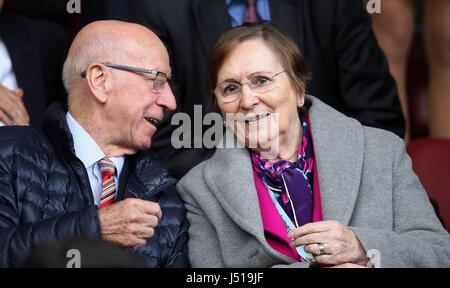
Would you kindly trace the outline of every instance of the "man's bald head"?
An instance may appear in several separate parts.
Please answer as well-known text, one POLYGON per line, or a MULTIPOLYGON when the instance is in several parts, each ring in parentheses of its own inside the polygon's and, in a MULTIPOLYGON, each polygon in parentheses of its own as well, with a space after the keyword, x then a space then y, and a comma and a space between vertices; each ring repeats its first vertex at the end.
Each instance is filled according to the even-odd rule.
POLYGON ((80 74, 87 69, 90 63, 97 61, 103 62, 126 63, 134 59, 144 64, 145 60, 150 58, 158 53, 168 54, 163 44, 157 36, 144 26, 137 24, 125 22, 108 20, 109 21, 97 21, 89 24, 82 29, 77 35, 73 41, 63 68, 63 78, 64 84, 69 95, 76 89, 77 85, 81 79, 80 74))
POLYGON ((145 27, 137 24, 115 21, 98 21, 90 24, 83 28, 74 39, 64 66, 63 76, 68 93, 69 111, 74 118, 96 142, 108 157, 112 157, 135 153, 140 150, 147 150, 151 145, 151 139, 157 129, 156 124, 163 119, 164 111, 173 111, 177 108, 175 98, 167 81, 171 74, 168 52, 157 36, 145 27), (121 69, 118 65, 129 67, 131 70, 121 69))

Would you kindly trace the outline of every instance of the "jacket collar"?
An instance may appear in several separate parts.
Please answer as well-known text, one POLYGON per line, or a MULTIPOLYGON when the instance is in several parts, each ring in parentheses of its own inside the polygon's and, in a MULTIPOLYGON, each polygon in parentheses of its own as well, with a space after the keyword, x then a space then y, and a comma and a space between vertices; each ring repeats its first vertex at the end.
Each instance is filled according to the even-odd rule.
POLYGON ((348 225, 352 215, 358 192, 360 187, 364 156, 364 132, 362 126, 357 120, 347 117, 314 97, 309 97, 312 101, 312 105, 309 111, 311 123, 315 155, 321 196, 322 211, 324 220, 336 220, 340 222, 344 225, 348 225))
POLYGON ((175 185, 177 181, 174 177, 173 178, 157 158, 155 154, 150 150, 145 151, 141 151, 134 155, 127 156, 127 160, 129 161, 130 177, 127 182, 126 192, 124 198, 128 198, 130 197, 151 200, 158 194, 169 187, 175 185))
POLYGON ((75 156, 75 152, 73 139, 66 120, 67 106, 63 103, 58 101, 51 104, 47 109, 42 119, 42 129, 45 134, 56 148, 66 155, 75 156))
MULTIPOLYGON (((364 144, 362 127, 357 121, 347 117, 312 96, 308 96, 312 103, 309 113, 312 130, 312 135, 317 167, 321 196, 322 211, 324 220, 336 220, 345 225, 349 224, 359 189, 364 152, 364 144)), ((205 180, 228 215, 243 229, 261 241, 265 241, 258 199, 253 177, 249 151, 244 148, 227 149, 218 148, 214 156, 205 165, 205 180), (226 175, 222 171, 227 171, 226 175)))
MULTIPOLYGON (((176 183, 176 179, 170 176, 168 172, 162 165, 151 150, 137 152, 135 155, 126 156, 127 168, 121 173, 128 173, 125 175, 126 181, 121 181, 125 186, 123 193, 123 198, 131 197, 145 199, 150 199, 165 188, 176 183)), ((75 153, 72 135, 68 127, 66 119, 67 106, 60 102, 53 102, 45 112, 42 124, 44 132, 55 147, 59 150, 62 155, 68 155, 72 160, 76 159, 80 165, 84 167, 80 160, 76 158, 75 153)), ((123 179, 121 174, 121 180, 123 179)))

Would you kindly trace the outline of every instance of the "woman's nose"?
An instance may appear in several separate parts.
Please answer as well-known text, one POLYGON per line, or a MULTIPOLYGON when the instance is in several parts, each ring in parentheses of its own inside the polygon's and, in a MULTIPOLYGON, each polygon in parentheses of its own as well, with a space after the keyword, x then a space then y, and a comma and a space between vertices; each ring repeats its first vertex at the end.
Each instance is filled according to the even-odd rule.
POLYGON ((244 84, 241 88, 241 92, 240 107, 247 110, 251 110, 255 105, 259 103, 259 99, 256 93, 252 91, 249 85, 248 84, 244 84))

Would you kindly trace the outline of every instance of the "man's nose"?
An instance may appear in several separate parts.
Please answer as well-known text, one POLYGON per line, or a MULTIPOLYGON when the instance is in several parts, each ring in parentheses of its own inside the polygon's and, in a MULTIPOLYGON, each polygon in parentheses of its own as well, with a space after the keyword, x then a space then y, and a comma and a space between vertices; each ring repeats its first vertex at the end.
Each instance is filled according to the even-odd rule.
POLYGON ((164 110, 169 111, 175 111, 177 106, 176 102, 175 97, 169 84, 167 82, 162 89, 158 96, 157 103, 158 105, 162 106, 164 110))

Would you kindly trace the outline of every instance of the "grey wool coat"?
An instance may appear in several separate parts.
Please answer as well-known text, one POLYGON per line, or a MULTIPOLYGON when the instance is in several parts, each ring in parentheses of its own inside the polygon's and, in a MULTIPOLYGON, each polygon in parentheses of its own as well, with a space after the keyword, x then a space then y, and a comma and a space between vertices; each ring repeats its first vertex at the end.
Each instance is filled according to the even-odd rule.
MULTIPOLYGON (((407 154, 402 140, 394 134, 383 130, 363 126, 355 120, 347 117, 312 96, 306 96, 313 102, 309 110, 321 197, 321 204, 324 220, 336 220, 352 229, 366 250, 376 251, 380 267, 450 267, 450 236, 441 225, 418 178, 413 172, 410 158, 407 154)), ((187 208, 187 217, 190 223, 188 248, 192 267, 307 267, 309 263, 298 263, 272 249, 265 239, 257 192, 255 187, 249 150, 242 148, 227 149, 223 148, 216 151, 213 157, 197 165, 178 183, 177 188, 187 208)))

